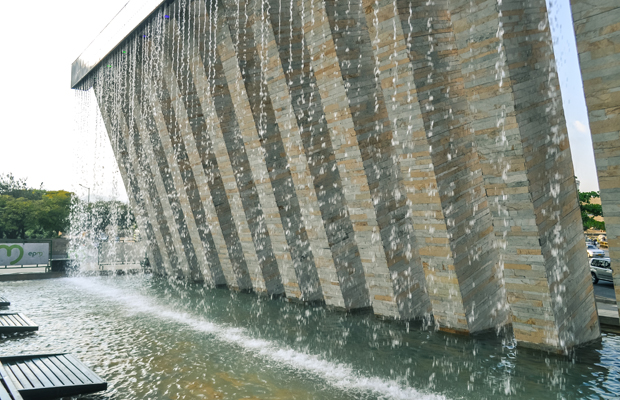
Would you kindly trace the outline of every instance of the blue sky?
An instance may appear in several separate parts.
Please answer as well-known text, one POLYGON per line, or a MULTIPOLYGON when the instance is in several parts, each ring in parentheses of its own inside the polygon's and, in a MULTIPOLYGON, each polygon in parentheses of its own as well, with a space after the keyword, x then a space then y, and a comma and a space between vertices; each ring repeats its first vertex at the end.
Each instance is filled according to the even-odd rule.
POLYGON ((561 87, 564 109, 571 147, 573 161, 576 174, 580 183, 580 191, 595 191, 599 190, 587 112, 579 65, 570 7, 569 0, 547 0, 550 21, 554 43, 554 47, 561 87))
MULTIPOLYGON (((1 134, 3 154, 0 158, 0 173, 12 172, 19 177, 26 177, 31 185, 37 186, 42 182, 47 190, 63 189, 73 191, 86 198, 87 192, 80 184, 91 188, 91 198, 101 197, 127 199, 106 134, 97 118, 97 109, 91 104, 85 117, 80 117, 80 105, 76 100, 76 92, 70 89, 70 65, 120 9, 126 4, 127 0, 94 1, 90 0, 32 0, 3 2, 3 22, 0 26, 0 34, 3 39, 3 61, 0 65, 0 74, 3 78, 0 116, 3 122, 1 134)), ((564 105, 576 174, 580 182, 582 191, 598 190, 593 153, 570 13, 569 0, 548 0, 564 105)))

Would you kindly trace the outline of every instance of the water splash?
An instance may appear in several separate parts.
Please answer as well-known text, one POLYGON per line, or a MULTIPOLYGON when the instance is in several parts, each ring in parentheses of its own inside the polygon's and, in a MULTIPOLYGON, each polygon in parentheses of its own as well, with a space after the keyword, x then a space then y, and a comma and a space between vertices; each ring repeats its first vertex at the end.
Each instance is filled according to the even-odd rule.
POLYGON ((362 394, 370 392, 382 399, 416 399, 431 400, 448 399, 444 396, 432 394, 404 385, 400 381, 364 375, 347 364, 327 360, 322 357, 306 352, 299 351, 270 340, 256 338, 244 329, 223 325, 185 313, 180 313, 164 305, 152 302, 149 298, 138 294, 128 294, 126 290, 121 290, 83 278, 76 278, 72 281, 79 287, 98 297, 121 304, 129 314, 144 314, 167 321, 173 321, 187 328, 213 336, 217 340, 243 349, 249 353, 266 361, 291 368, 305 374, 309 374, 325 382, 334 388, 362 394))

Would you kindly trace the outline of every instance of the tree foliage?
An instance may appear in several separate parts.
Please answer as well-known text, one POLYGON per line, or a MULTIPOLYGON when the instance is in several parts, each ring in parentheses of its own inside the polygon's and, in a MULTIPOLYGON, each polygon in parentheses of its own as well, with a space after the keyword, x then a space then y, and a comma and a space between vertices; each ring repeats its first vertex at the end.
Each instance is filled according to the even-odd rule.
POLYGON ((88 204, 85 211, 88 216, 92 231, 98 237, 107 236, 111 227, 117 227, 116 234, 120 234, 125 231, 131 231, 135 229, 136 223, 134 216, 127 204, 119 201, 96 201, 96 202, 88 204))
POLYGON ((47 191, 40 189, 29 188, 25 179, 17 179, 11 173, 0 175, 0 238, 9 239, 53 238, 58 236, 67 229, 68 225, 72 198, 72 193, 65 191, 47 191))
POLYGON ((0 174, 0 193, 4 194, 8 194, 14 191, 19 190, 27 190, 27 185, 25 179, 20 179, 16 178, 11 172, 7 174, 0 174))
POLYGON ((579 192, 579 197, 581 213, 584 231, 591 228, 605 231, 605 223, 594 219, 596 217, 603 217, 603 212, 601 204, 593 204, 589 202, 593 198, 599 198, 600 196, 599 192, 579 192))

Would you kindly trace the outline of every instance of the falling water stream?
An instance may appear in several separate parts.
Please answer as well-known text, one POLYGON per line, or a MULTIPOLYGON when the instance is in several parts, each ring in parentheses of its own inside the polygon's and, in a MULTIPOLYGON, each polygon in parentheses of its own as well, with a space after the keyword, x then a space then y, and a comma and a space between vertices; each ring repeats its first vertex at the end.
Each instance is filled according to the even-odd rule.
POLYGON ((556 398, 612 398, 620 392, 620 335, 604 334, 601 342, 578 350, 568 358, 515 347, 513 339, 493 334, 470 338, 430 331, 400 323, 380 321, 371 315, 335 313, 322 307, 270 300, 255 295, 170 282, 146 275, 124 277, 94 278, 70 278, 55 280, 10 282, 3 284, 3 294, 12 300, 12 310, 25 311, 41 328, 36 334, 0 339, 0 354, 72 352, 110 383, 106 393, 82 397, 89 399, 427 399, 556 398))

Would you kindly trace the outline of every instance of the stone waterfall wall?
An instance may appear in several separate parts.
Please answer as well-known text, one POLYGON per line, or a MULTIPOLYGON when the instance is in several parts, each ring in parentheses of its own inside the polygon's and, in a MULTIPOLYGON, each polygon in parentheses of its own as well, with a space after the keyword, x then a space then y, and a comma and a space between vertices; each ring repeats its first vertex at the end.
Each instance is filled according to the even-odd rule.
POLYGON ((613 0, 572 0, 571 4, 578 49, 581 70, 589 115, 590 126, 598 175, 601 199, 607 232, 616 295, 616 299, 620 301, 620 62, 620 2, 613 0))
POLYGON ((151 263, 160 274, 306 301, 322 300, 327 306, 349 310, 371 308, 376 315, 402 319, 430 318, 442 330, 469 334, 512 323, 518 343, 558 350, 595 339, 600 335, 581 227, 580 215, 544 0, 449 0, 354 0, 176 1, 168 4, 111 55, 90 78, 140 227, 147 234, 151 263))

